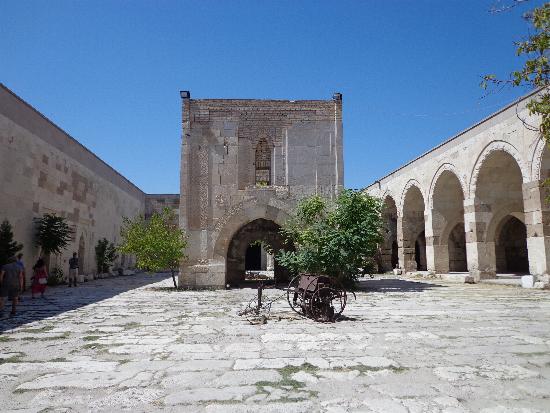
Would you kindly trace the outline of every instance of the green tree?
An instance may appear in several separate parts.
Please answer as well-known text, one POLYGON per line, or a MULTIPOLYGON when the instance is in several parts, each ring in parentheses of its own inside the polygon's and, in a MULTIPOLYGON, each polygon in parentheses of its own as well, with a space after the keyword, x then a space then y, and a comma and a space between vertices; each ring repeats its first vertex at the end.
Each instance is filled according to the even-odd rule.
POLYGON ((278 262, 296 274, 301 272, 323 274, 336 277, 346 285, 354 285, 358 275, 373 270, 378 244, 382 241, 381 232, 382 223, 381 216, 382 204, 380 200, 355 190, 343 190, 333 203, 319 196, 313 196, 300 201, 292 216, 283 226, 282 232, 288 242, 294 246, 295 250, 281 251, 276 256, 278 262))
MULTIPOLYGON (((517 55, 525 59, 523 66, 518 70, 512 72, 507 79, 500 79, 494 74, 485 75, 481 83, 482 88, 487 89, 490 84, 498 88, 505 87, 509 85, 515 87, 524 86, 534 89, 540 89, 540 93, 536 94, 528 103, 527 107, 531 115, 539 115, 541 120, 540 125, 530 125, 524 119, 524 124, 529 128, 539 131, 548 144, 550 141, 550 95, 549 82, 550 70, 549 57, 550 35, 550 3, 545 3, 544 5, 522 15, 531 25, 530 34, 522 40, 515 42, 517 55)), ((515 0, 510 4, 494 11, 501 11, 508 10, 526 0, 515 0)))
POLYGON ((74 231, 67 223, 65 218, 53 214, 45 213, 42 217, 34 219, 35 225, 35 237, 36 243, 41 249, 41 255, 45 255, 47 262, 51 254, 60 254, 68 245, 73 239, 74 231))
POLYGON ((98 240, 97 244, 95 248, 95 254, 97 269, 98 273, 104 273, 109 272, 110 268, 117 257, 116 250, 114 243, 110 242, 105 238, 98 240))
POLYGON ((23 245, 16 242, 13 238, 13 234, 11 224, 5 219, 0 225, 0 266, 6 264, 9 258, 14 257, 23 247, 23 245))
POLYGON ((155 272, 167 269, 171 271, 174 287, 178 288, 175 278, 175 270, 186 257, 184 251, 187 245, 187 238, 185 233, 177 224, 175 213, 167 207, 160 213, 155 212, 150 219, 146 220, 142 215, 131 220, 125 217, 121 231, 122 243, 117 247, 121 253, 132 254, 136 256, 137 268, 155 272))

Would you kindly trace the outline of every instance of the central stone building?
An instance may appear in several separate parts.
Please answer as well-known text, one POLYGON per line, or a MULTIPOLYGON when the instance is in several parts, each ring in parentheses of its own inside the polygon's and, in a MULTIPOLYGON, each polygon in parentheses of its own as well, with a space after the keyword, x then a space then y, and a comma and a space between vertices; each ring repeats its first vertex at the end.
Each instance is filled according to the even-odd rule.
MULTIPOLYGON (((284 245, 278 231, 299 199, 315 193, 332 199, 343 187, 343 154, 342 95, 336 92, 331 100, 311 100, 191 99, 190 92, 182 91, 182 127, 180 225, 189 235, 188 259, 181 268, 179 282, 181 286, 198 287, 223 287, 227 284, 236 284, 244 279, 246 254, 251 242, 259 240, 266 242, 276 251, 284 245)), ((285 278, 285 271, 275 263, 275 278, 285 278)))

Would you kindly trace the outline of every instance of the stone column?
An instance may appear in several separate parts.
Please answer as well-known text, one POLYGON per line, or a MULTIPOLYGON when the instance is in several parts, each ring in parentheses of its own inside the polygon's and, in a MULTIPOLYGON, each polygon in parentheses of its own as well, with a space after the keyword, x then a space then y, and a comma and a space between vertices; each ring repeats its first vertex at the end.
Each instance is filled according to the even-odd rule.
POLYGON ((483 278, 494 278, 496 275, 496 266, 495 247, 494 242, 487 242, 485 237, 488 223, 491 217, 490 206, 481 203, 475 198, 464 199, 464 211, 467 259, 468 265, 468 270, 474 281, 478 281, 483 278))
POLYGON ((441 233, 446 223, 445 218, 434 209, 425 212, 425 225, 426 243, 427 265, 428 271, 441 274, 449 272, 449 255, 447 242, 441 239, 441 233))
POLYGON ((267 271, 274 271, 274 258, 273 254, 271 254, 267 253, 267 271))
POLYGON ((413 238, 412 240, 408 239, 411 231, 406 231, 406 226, 411 224, 407 223, 403 216, 398 215, 397 222, 398 247, 399 265, 405 272, 416 271, 417 267, 415 259, 415 241, 413 238))
POLYGON ((535 181, 523 184, 523 197, 525 222, 527 233, 527 243, 530 274, 537 275, 550 274, 550 204, 545 200, 548 196, 549 190, 542 186, 542 182, 535 181))
POLYGON ((433 210, 431 211, 428 210, 424 212, 425 218, 425 227, 426 249, 426 255, 427 271, 435 273, 436 271, 436 253, 438 253, 436 244, 438 238, 434 237, 434 232, 432 223, 433 217, 433 210))

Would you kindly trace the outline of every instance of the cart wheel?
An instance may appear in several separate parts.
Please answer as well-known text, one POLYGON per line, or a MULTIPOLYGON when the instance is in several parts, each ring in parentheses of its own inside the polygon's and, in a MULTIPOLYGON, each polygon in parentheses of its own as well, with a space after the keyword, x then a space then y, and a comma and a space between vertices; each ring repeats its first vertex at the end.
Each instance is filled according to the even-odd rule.
POLYGON ((299 283, 300 279, 300 275, 297 275, 291 280, 288 286, 287 291, 287 300, 290 307, 293 311, 302 316, 306 315, 303 308, 303 297, 298 288, 299 283))
POLYGON ((345 291, 343 292, 335 288, 326 286, 327 287, 322 287, 313 293, 309 305, 309 316, 316 321, 321 322, 333 322, 339 318, 345 308, 346 296, 345 291))

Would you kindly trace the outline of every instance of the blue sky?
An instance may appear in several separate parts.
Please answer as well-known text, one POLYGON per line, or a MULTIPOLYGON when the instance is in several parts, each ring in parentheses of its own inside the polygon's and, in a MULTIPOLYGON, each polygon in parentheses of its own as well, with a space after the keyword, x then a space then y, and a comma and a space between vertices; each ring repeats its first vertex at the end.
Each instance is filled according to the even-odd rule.
POLYGON ((525 89, 508 90, 485 97, 478 85, 483 74, 494 73, 504 76, 520 64, 512 42, 527 34, 528 24, 521 19, 521 13, 544 2, 532 1, 507 13, 488 13, 497 0, 417 1, 380 0, 376 1, 237 0, 167 1, 53 1, 1 0, 0 5, 0 80, 145 191, 151 193, 179 193, 179 152, 181 116, 179 90, 189 90, 194 98, 329 99, 336 90, 344 94, 344 123, 345 186, 355 188, 365 186, 525 93, 525 89))

